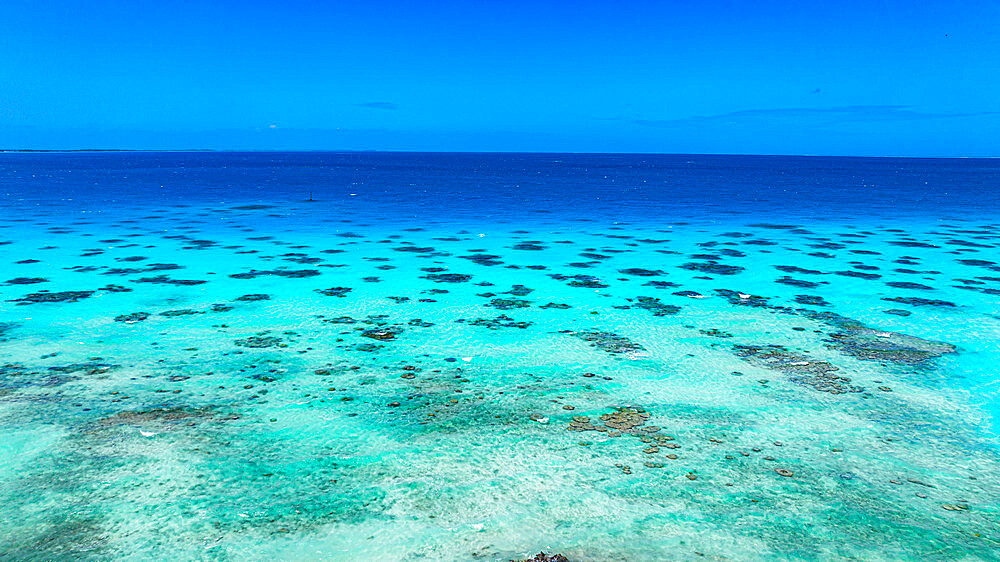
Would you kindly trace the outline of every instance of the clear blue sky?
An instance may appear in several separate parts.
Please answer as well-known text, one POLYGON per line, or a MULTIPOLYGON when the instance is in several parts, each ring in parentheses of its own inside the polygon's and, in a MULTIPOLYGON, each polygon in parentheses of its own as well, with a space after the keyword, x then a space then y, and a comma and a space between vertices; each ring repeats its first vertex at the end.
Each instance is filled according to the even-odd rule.
POLYGON ((30 1, 0 1, 0 148, 84 148, 332 149, 742 153, 969 156, 1000 156, 1000 1, 718 2, 458 1, 454 2, 334 1, 30 1))

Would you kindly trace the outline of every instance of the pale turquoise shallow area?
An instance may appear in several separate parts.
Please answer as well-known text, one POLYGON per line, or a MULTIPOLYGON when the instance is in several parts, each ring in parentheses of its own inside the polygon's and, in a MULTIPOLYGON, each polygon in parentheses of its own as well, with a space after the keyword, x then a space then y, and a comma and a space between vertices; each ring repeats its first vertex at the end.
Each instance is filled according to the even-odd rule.
POLYGON ((652 216, 643 221, 572 220, 564 216, 487 220, 394 216, 386 219, 311 211, 307 203, 232 202, 209 205, 134 205, 101 212, 23 204, 0 223, 0 298, 0 557, 15 559, 412 560, 512 560, 542 551, 563 553, 572 560, 738 559, 991 560, 1000 553, 1000 462, 995 433, 1000 348, 999 226, 990 211, 938 218, 807 217, 779 224, 745 213, 652 216))

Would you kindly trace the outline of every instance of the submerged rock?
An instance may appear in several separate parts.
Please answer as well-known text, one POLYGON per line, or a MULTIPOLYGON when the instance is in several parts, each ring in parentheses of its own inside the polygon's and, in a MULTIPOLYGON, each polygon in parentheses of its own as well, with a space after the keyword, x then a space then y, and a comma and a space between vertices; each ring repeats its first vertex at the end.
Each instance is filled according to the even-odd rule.
POLYGON ((131 292, 134 290, 120 285, 110 284, 99 288, 99 290, 114 293, 118 293, 131 292))
POLYGON ((834 374, 839 368, 827 362, 809 360, 806 356, 792 352, 783 346, 777 345, 760 346, 748 345, 733 345, 736 356, 756 366, 780 372, 786 375, 791 382, 807 386, 821 392, 827 392, 832 394, 855 393, 863 392, 863 387, 851 384, 851 378, 834 374))
POLYGON ((136 312, 131 314, 120 315, 114 318, 114 321, 118 322, 129 323, 134 323, 141 322, 149 318, 150 314, 145 312, 136 312))
POLYGON ((502 310, 509 310, 517 308, 525 308, 530 306, 530 301, 522 299, 510 299, 496 298, 483 306, 485 306, 502 310))
POLYGON ((828 306, 831 304, 821 296, 813 295, 796 295, 793 301, 799 304, 814 306, 828 306))
POLYGON ((49 367, 48 371, 63 374, 80 373, 84 373, 89 375, 102 374, 118 367, 118 365, 93 361, 78 363, 49 367))
POLYGON ((315 291, 319 293, 328 296, 344 298, 346 294, 353 290, 349 287, 332 287, 327 289, 316 289, 315 291))
POLYGON ((179 309, 175 310, 170 310, 162 312, 158 315, 166 317, 179 317, 183 316, 203 314, 205 312, 191 309, 179 309))
POLYGON ((279 346, 282 342, 281 338, 273 336, 252 336, 235 340, 234 344, 241 347, 254 348, 266 348, 279 346))
POLYGON ((221 415, 215 408, 206 407, 202 408, 176 407, 169 408, 165 407, 146 410, 135 410, 119 412, 99 419, 97 423, 103 426, 110 426, 124 424, 168 424, 195 419, 216 419, 220 421, 227 421, 239 419, 237 414, 221 415))
POLYGON ((513 560, 510 562, 569 562, 568 558, 560 554, 547 554, 543 552, 540 552, 532 557, 524 559, 513 560))
POLYGON ((949 343, 927 340, 917 337, 890 331, 881 331, 870 328, 858 321, 828 312, 820 312, 802 311, 804 316, 827 323, 838 330, 830 334, 826 341, 843 353, 859 359, 892 362, 911 365, 924 363, 928 360, 956 351, 956 347, 949 343))
POLYGON ((934 288, 930 286, 924 284, 912 282, 887 282, 886 285, 896 288, 919 290, 934 290, 934 288))
POLYGON ((681 286, 676 283, 665 281, 660 281, 652 280, 654 281, 649 281, 643 284, 643 286, 647 286, 659 289, 676 288, 681 286))
POLYGON ((230 278, 239 279, 251 279, 263 276, 276 276, 288 278, 303 278, 317 276, 322 273, 314 269, 292 270, 277 269, 275 270, 252 270, 248 272, 228 275, 230 278))
POLYGON ((806 288, 815 288, 824 283, 825 282, 815 282, 793 278, 788 276, 784 276, 774 281, 777 283, 792 286, 806 288))
POLYGON ((630 353, 644 351, 644 348, 640 345, 623 336, 610 332, 597 331, 575 332, 569 331, 568 333, 587 342, 592 346, 597 348, 607 353, 614 354, 630 353))
POLYGON ((680 306, 664 304, 657 298, 645 296, 636 297, 637 304, 633 306, 652 312, 653 316, 660 317, 677 314, 681 310, 680 306))
POLYGON ((817 270, 808 269, 796 266, 782 265, 776 265, 775 268, 783 272, 788 273, 810 274, 815 275, 823 275, 824 272, 817 270))
POLYGON ((341 316, 339 317, 329 318, 321 320, 325 323, 336 324, 353 324, 358 322, 357 320, 349 316, 341 316))
POLYGON ((958 306, 954 303, 949 301, 937 299, 927 299, 919 297, 894 297, 890 298, 886 297, 881 300, 892 302, 896 302, 915 306, 955 307, 958 306))
POLYGON ((48 279, 39 277, 18 277, 7 280, 5 283, 9 285, 22 285, 42 283, 48 282, 48 279))
POLYGON ((192 286, 207 283, 207 280, 183 279, 174 279, 164 275, 160 275, 152 277, 148 277, 132 280, 133 283, 161 284, 183 286, 192 286))
POLYGON ((766 297, 743 293, 727 289, 716 289, 715 293, 724 298, 731 304, 743 306, 766 308, 772 307, 768 302, 766 297))
POLYGON ((645 277, 654 276, 661 276, 666 274, 666 272, 659 270, 652 270, 640 268, 629 268, 627 269, 620 269, 619 273, 632 276, 641 276, 645 277))
POLYGON ((911 311, 900 309, 889 309, 882 311, 886 314, 894 315, 899 316, 906 317, 912 315, 911 311))
POLYGON ((525 296, 529 294, 535 290, 520 284, 515 284, 510 291, 505 292, 505 294, 511 294, 515 296, 525 296))
POLYGON ((616 430, 622 433, 628 433, 637 428, 643 426, 650 417, 649 413, 640 408, 622 407, 615 411, 615 412, 601 415, 600 419, 604 424, 608 428, 616 430))
POLYGON ((501 256, 492 254, 478 253, 464 256, 458 256, 462 259, 465 259, 477 264, 488 266, 501 265, 503 262, 499 260, 501 256))
POLYGON ((452 273, 432 273, 421 277, 438 283, 461 283, 470 281, 473 275, 452 273))
POLYGON ((398 326, 388 326, 384 327, 373 328, 362 332, 361 336, 380 341, 390 341, 395 339, 397 335, 401 334, 404 331, 402 327, 398 326))
POLYGON ((31 293, 19 299, 13 299, 8 302, 16 302, 20 304, 55 303, 68 302, 74 302, 92 296, 95 291, 74 291, 50 292, 42 291, 44 292, 31 293))
POLYGON ((532 322, 518 321, 506 315, 500 315, 494 318, 479 318, 468 321, 461 319, 455 321, 458 323, 466 323, 472 326, 485 327, 490 329, 513 328, 525 329, 531 326, 532 322))
POLYGON ((235 299, 236 301, 251 302, 261 301, 266 300, 270 300, 270 296, 266 294, 245 294, 235 299))
POLYGON ((864 279, 867 280, 873 280, 881 278, 880 274, 865 273, 860 271, 846 270, 848 271, 835 271, 834 274, 843 276, 864 279))
POLYGON ((743 272, 745 267, 722 264, 715 261, 707 261, 705 262, 689 262, 679 266, 682 269, 717 275, 733 275, 743 272))
POLYGON ((572 287, 587 288, 606 288, 610 286, 603 282, 600 278, 588 275, 578 275, 570 276, 559 274, 551 274, 550 277, 557 280, 572 280, 567 284, 572 287))

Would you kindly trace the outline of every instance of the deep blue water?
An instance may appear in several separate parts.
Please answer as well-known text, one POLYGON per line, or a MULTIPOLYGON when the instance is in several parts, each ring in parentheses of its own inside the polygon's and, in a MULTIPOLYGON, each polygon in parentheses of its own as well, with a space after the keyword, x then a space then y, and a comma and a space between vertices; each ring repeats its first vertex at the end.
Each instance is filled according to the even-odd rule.
POLYGON ((7 202, 22 200, 53 205, 70 197, 80 208, 98 208, 103 204, 170 204, 244 200, 297 203, 312 196, 319 202, 337 200, 356 192, 366 207, 419 217, 495 217, 529 219, 541 213, 611 220, 633 220, 699 213, 780 215, 827 221, 841 216, 896 217, 906 215, 945 217, 951 214, 981 213, 986 217, 1000 209, 1000 159, 945 159, 684 155, 419 153, 233 153, 229 152, 141 153, 3 154, 0 158, 0 186, 7 202))

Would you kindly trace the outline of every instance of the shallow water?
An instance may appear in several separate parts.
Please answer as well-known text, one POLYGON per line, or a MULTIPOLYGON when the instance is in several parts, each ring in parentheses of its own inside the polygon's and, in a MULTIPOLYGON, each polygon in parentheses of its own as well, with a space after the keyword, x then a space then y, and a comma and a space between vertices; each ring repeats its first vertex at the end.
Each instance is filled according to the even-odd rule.
POLYGON ((574 560, 836 558, 883 559, 996 559, 1000 550, 1000 459, 996 438, 1000 317, 1000 161, 946 160, 594 155, 124 153, 120 154, 0 154, 0 283, 0 555, 14 558, 506 560, 540 552, 561 552, 574 560))

